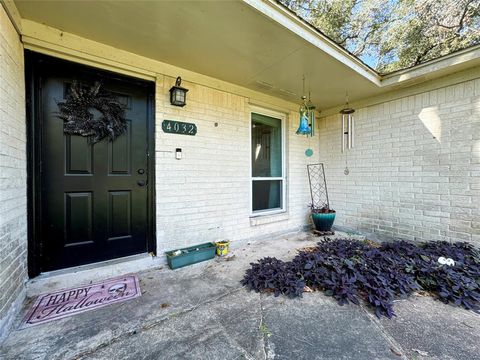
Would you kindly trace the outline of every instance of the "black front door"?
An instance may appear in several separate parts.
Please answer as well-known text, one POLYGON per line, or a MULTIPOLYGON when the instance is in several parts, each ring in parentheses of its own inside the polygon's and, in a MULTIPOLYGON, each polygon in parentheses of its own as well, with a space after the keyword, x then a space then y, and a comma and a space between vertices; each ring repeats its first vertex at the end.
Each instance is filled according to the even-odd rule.
POLYGON ((34 130, 34 159, 41 161, 32 168, 36 179, 35 190, 37 230, 35 234, 40 271, 46 271, 106 260, 150 251, 152 237, 150 222, 152 218, 150 180, 151 170, 149 156, 153 133, 152 118, 152 84, 43 56, 35 56, 31 61, 33 87, 32 91, 35 107, 33 112, 34 130), (59 111, 58 103, 65 100, 75 80, 82 88, 89 89, 97 82, 101 83, 102 89, 114 95, 125 107, 126 131, 113 141, 105 139, 92 145, 85 136, 67 134, 64 130, 64 121, 58 117, 59 111))

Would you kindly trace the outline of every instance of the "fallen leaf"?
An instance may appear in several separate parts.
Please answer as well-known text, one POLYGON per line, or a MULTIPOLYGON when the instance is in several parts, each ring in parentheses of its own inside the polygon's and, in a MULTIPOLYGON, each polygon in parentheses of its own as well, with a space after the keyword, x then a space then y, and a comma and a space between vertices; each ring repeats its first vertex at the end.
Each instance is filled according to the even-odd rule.
POLYGON ((170 304, 166 303, 162 303, 161 306, 161 308, 166 308, 170 306, 170 304))
POLYGON ((399 356, 403 355, 395 349, 394 348, 390 348, 391 352, 398 356, 399 356))
POLYGON ((363 241, 365 241, 365 243, 366 243, 372 247, 377 248, 381 247, 381 244, 372 240, 367 239, 363 241))
POLYGON ((419 350, 417 349, 412 349, 412 351, 417 353, 422 356, 428 356, 428 352, 419 350))
POLYGON ((304 288, 304 292, 313 292, 313 291, 310 287, 306 286, 304 288))
POLYGON ((316 248, 318 247, 313 246, 312 247, 308 247, 297 249, 295 250, 298 252, 307 252, 305 253, 313 252, 318 249, 316 248))

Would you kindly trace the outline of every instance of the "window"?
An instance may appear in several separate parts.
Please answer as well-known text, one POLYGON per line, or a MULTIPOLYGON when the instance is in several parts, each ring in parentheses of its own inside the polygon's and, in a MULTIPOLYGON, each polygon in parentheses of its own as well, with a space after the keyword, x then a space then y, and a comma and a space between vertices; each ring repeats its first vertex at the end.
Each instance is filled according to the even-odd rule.
POLYGON ((284 201, 285 197, 284 153, 284 141, 283 128, 284 118, 274 114, 267 113, 263 112, 251 112, 251 178, 252 176, 251 209, 253 215, 259 215, 267 213, 284 211, 285 207, 284 201))

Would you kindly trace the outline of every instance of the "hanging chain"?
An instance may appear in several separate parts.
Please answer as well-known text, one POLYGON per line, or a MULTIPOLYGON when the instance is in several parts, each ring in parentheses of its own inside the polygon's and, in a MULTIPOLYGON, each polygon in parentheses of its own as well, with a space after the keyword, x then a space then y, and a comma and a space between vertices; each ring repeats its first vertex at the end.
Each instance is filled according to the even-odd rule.
MULTIPOLYGON (((347 156, 348 151, 345 151, 345 166, 344 173, 345 175, 349 175, 348 160, 348 154, 347 156)), ((346 103, 345 108, 348 108, 349 106, 349 101, 348 92, 346 89, 346 103)), ((350 114, 347 114, 348 118, 350 117, 350 114)), ((345 134, 343 134, 341 135, 345 137, 345 134)), ((349 135, 350 137, 350 134, 349 135)))
POLYGON ((305 96, 305 75, 303 75, 303 87, 302 96, 305 96))

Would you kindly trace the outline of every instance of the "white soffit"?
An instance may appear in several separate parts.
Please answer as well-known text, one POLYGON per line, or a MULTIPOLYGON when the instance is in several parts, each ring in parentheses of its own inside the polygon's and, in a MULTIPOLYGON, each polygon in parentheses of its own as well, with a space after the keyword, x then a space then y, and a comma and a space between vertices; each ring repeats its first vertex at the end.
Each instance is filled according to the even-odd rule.
MULTIPOLYGON (((302 76, 305 75, 315 105, 321 108, 328 108, 343 102, 347 89, 351 99, 373 95, 380 91, 373 72, 367 68, 361 69, 358 61, 354 60, 345 52, 340 51, 317 35, 309 32, 307 40, 290 29, 244 1, 129 1, 43 1, 17 0, 16 4, 22 18, 39 23, 120 49, 216 78, 291 101, 299 102, 302 91, 302 76)), ((273 5, 258 0, 258 4, 273 5)), ((306 25, 297 23, 298 28, 306 25)), ((271 8, 282 16, 287 16, 271 8)))
POLYGON ((200 1, 83 1, 15 0, 16 4, 22 18, 45 25, 139 55, 291 101, 298 102, 302 92, 302 76, 306 77, 307 90, 311 92, 313 103, 322 110, 343 104, 347 90, 351 101, 368 98, 392 89, 407 86, 452 72, 453 67, 459 70, 472 66, 473 62, 478 61, 478 54, 463 54, 463 61, 456 56, 447 61, 440 59, 433 63, 382 77, 359 60, 319 33, 315 29, 275 2, 266 0, 200 1))

